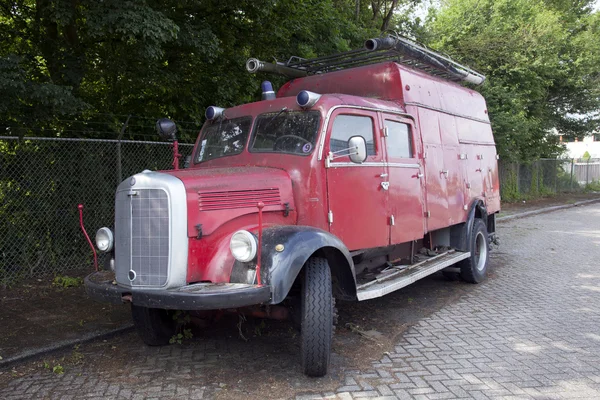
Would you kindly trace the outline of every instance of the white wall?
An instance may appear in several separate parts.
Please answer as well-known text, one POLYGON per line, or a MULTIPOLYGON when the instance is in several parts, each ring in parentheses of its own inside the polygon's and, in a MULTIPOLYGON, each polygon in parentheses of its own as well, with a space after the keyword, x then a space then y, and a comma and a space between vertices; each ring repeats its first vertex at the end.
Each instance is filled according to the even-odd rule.
POLYGON ((586 151, 590 154, 591 158, 600 158, 600 141, 594 141, 592 136, 586 137, 582 141, 576 142, 571 142, 565 143, 567 148, 567 158, 582 158, 586 151))

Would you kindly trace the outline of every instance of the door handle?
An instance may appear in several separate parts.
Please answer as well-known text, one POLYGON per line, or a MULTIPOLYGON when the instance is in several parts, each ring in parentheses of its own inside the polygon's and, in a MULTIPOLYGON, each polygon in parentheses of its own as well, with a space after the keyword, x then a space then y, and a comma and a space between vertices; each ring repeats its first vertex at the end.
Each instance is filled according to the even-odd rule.
POLYGON ((418 179, 419 179, 423 178, 424 174, 422 173, 418 173, 418 174, 414 176, 418 179))
POLYGON ((381 186, 383 189, 384 190, 388 190, 389 188, 389 182, 381 182, 381 186))
POLYGON ((447 170, 442 170, 441 173, 442 174, 446 175, 447 178, 449 171, 447 170))
POLYGON ((388 173, 383 173, 379 175, 381 176, 379 177, 383 178, 388 177, 388 173))

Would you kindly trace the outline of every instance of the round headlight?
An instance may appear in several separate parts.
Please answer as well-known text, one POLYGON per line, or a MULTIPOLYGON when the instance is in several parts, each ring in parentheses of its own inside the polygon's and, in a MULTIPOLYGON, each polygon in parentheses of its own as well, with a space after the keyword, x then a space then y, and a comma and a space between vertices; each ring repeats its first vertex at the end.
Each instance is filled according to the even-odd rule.
POLYGON ((109 228, 103 227, 98 230, 95 238, 97 247, 100 251, 105 252, 112 250, 114 241, 113 233, 109 228))
POLYGON ((257 250, 257 242, 255 236, 249 232, 244 230, 241 230, 234 233, 230 241, 230 248, 231 252, 235 259, 241 262, 248 262, 252 260, 256 256, 257 250))

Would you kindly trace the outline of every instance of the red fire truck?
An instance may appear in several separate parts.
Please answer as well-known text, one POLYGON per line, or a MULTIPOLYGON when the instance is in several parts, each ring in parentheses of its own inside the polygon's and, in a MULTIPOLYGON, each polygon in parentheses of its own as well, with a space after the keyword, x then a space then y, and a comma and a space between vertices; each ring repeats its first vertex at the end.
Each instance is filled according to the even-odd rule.
MULTIPOLYGON (((247 70, 284 74, 292 79, 274 93, 270 83, 263 82, 263 100, 230 108, 209 107, 188 168, 171 170, 142 172, 123 181, 116 190, 114 229, 102 228, 96 234, 97 248, 110 254, 112 268, 89 275, 85 281, 88 294, 99 301, 131 303, 133 320, 142 340, 149 345, 166 345, 176 330, 171 310, 248 310, 266 317, 294 316, 300 323, 302 368, 309 377, 327 374, 335 313, 335 299, 361 301, 376 298, 397 290, 438 271, 453 268, 466 281, 479 284, 486 276, 490 241, 495 239, 495 216, 500 209, 497 155, 485 101, 478 92, 460 84, 478 85, 485 81, 482 75, 403 37, 388 36, 366 41, 366 48, 315 59, 292 58, 284 63, 265 63, 255 59, 248 60, 247 70)), ((161 137, 175 141, 176 126, 164 118, 156 124, 161 137)))

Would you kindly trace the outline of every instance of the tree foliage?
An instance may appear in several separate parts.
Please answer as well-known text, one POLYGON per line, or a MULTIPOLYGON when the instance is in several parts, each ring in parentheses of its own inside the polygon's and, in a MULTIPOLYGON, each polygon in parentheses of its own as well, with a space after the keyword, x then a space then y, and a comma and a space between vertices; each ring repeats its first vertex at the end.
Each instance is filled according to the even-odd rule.
POLYGON ((598 124, 600 58, 599 15, 591 12, 591 1, 576 0, 448 0, 441 8, 431 14, 425 39, 432 47, 443 51, 484 73, 489 80, 479 89, 486 98, 498 147, 502 157, 510 159, 526 160, 557 155, 561 151, 555 131, 568 137, 580 137, 592 131, 598 124))
POLYGON ((368 19, 364 16, 366 2, 360 6, 360 18, 355 18, 355 0, 224 0, 220 1, 196 0, 13 0, 0 4, 0 88, 4 95, 0 100, 0 126, 22 125, 40 127, 60 126, 57 120, 67 115, 93 115, 98 112, 106 113, 168 116, 182 120, 201 121, 205 107, 212 104, 227 106, 255 100, 259 92, 260 77, 247 74, 244 68, 246 58, 253 56, 270 61, 274 59, 285 60, 290 56, 311 57, 346 50, 361 44, 365 37, 375 34, 384 17, 378 14, 368 19))
MULTIPOLYGON (((0 5, 0 131, 19 134, 1 127, 25 127, 39 134, 56 134, 68 129, 89 132, 81 121, 106 119, 103 131, 118 132, 125 118, 110 115, 166 116, 199 125, 207 105, 229 106, 258 99, 261 76, 247 74, 243 65, 251 55, 267 61, 284 60, 291 56, 312 57, 360 47, 365 39, 388 29, 416 38, 487 74, 488 80, 480 89, 487 100, 499 149, 504 158, 525 159, 555 155, 559 151, 556 136, 548 133, 553 129, 568 137, 580 137, 595 128, 598 122, 598 80, 600 64, 600 17, 591 11, 592 0, 448 0, 424 22, 411 16, 419 0, 165 0, 10 0, 0 5)), ((273 79, 277 86, 285 79, 273 79)))

